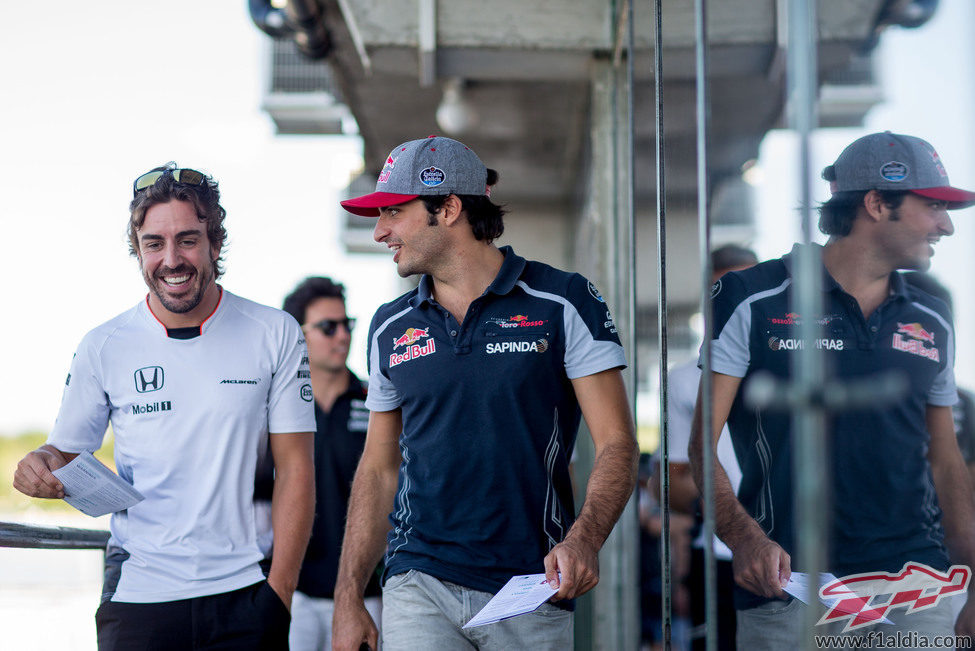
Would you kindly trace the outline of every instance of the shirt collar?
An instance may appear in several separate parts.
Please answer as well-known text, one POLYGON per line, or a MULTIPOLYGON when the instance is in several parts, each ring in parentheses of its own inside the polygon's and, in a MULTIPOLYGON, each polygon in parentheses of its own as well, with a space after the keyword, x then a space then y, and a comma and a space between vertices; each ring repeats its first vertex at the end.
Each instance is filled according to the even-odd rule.
POLYGON ((907 283, 901 273, 897 272, 893 272, 890 277, 890 295, 907 300, 908 296, 907 289, 907 283))
MULTIPOLYGON (((497 275, 484 293, 492 293, 502 295, 509 293, 515 286, 525 268, 526 260, 515 253, 511 246, 504 246, 499 249, 505 257, 497 275)), ((419 281, 416 295, 409 301, 412 307, 417 308, 427 302, 432 301, 433 280, 429 275, 424 274, 419 281)))
POLYGON ((511 246, 505 246, 500 248, 500 250, 504 256, 503 262, 498 274, 486 291, 501 295, 509 293, 513 289, 525 268, 526 263, 525 259, 515 254, 511 246))
MULTIPOLYGON (((831 275, 822 263, 822 256, 823 246, 816 244, 809 244, 813 247, 819 265, 822 270, 822 291, 826 294, 835 290, 844 291, 831 275)), ((900 273, 893 271, 889 278, 890 295, 894 297, 907 298, 906 283, 900 273)), ((790 277, 794 279, 793 264, 799 248, 806 245, 800 244, 795 244, 792 250, 782 258, 790 277)))
POLYGON ((822 269, 822 284, 821 288, 823 292, 829 292, 839 287, 838 283, 831 276, 822 263, 822 256, 823 246, 816 244, 805 245, 796 243, 788 254, 784 255, 782 259, 790 278, 795 279, 795 269, 794 265, 798 258, 800 248, 807 246, 811 247, 817 260, 817 265, 822 269))

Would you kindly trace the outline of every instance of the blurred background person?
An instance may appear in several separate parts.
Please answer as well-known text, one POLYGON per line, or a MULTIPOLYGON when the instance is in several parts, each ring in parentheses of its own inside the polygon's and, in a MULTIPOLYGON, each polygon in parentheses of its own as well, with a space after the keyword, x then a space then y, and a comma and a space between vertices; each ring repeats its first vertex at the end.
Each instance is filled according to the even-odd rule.
MULTIPOLYGON (((346 365, 355 319, 347 315, 344 286, 326 277, 309 277, 300 283, 284 300, 283 308, 301 324, 308 346, 310 378, 317 429, 315 435, 316 508, 311 538, 301 571, 294 599, 289 643, 292 651, 330 650, 333 596, 351 483, 364 445, 369 413, 365 406, 366 387, 346 365)), ((381 592, 377 573, 370 577, 365 594, 366 608, 379 628, 381 612, 381 592)))
MULTIPOLYGON (((659 462, 656 456, 648 453, 641 453, 638 471, 638 510, 640 529, 641 651, 658 651, 664 649, 662 623, 662 598, 663 594, 661 552, 662 521, 660 504, 656 496, 659 490, 659 476, 654 470, 659 462)), ((695 522, 691 516, 672 511, 670 523, 672 590, 671 648, 675 651, 686 651, 689 647, 689 595, 684 583, 689 569, 690 535, 695 522)))
MULTIPOLYGON (((690 612, 692 628, 690 634, 692 650, 705 649, 705 583, 704 540, 701 527, 700 495, 690 471, 688 448, 691 425, 701 372, 694 359, 670 369, 668 376, 668 401, 670 492, 671 507, 674 512, 693 516, 695 524, 692 536, 689 571, 686 576, 686 584, 690 599, 690 612)), ((732 596, 734 583, 730 549, 715 536, 713 542, 717 572, 718 649, 730 651, 735 648, 736 619, 732 596)), ((715 250, 711 253, 712 282, 716 282, 726 273, 750 267, 758 263, 757 255, 749 249, 730 243, 715 250)), ((735 492, 742 478, 730 437, 724 435, 719 439, 718 460, 726 470, 735 492)), ((659 498, 660 485, 658 480, 652 483, 659 498)))

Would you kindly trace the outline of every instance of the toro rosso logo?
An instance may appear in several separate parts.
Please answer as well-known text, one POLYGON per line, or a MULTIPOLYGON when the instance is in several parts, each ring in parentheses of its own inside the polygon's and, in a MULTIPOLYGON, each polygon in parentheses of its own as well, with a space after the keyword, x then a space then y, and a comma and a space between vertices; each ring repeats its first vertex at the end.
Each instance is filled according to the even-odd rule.
POLYGON ((495 325, 501 328, 506 329, 524 327, 535 327, 544 325, 548 320, 534 319, 522 314, 517 314, 506 319, 498 317, 489 319, 486 323, 495 325))
POLYGON ((428 328, 408 328, 404 334, 394 340, 393 351, 389 358, 390 369, 402 363, 436 353, 435 339, 430 338, 422 345, 418 343, 421 339, 429 337, 428 328), (399 353, 395 352, 401 345, 406 349, 399 353))
POLYGON ((517 324, 518 327, 527 327, 540 326, 545 324, 547 320, 530 319, 527 315, 520 314, 509 317, 508 321, 517 324))
POLYGON ((908 614, 934 607, 944 597, 964 594, 970 581, 971 571, 967 566, 957 565, 950 567, 945 574, 923 564, 909 562, 896 574, 882 572, 851 575, 825 584, 820 590, 820 598, 832 605, 817 624, 847 620, 843 632, 884 621, 886 613, 895 608, 906 607, 908 614))
POLYGON ((940 361, 940 352, 935 346, 935 337, 933 333, 927 330, 919 323, 904 324, 897 322, 897 329, 892 338, 892 349, 920 356, 936 362, 940 361), (929 343, 932 347, 926 347, 924 343, 929 343))
POLYGON ((774 317, 769 319, 771 323, 777 324, 788 325, 798 325, 800 322, 800 318, 799 314, 793 312, 789 312, 784 315, 784 317, 778 318, 774 317))

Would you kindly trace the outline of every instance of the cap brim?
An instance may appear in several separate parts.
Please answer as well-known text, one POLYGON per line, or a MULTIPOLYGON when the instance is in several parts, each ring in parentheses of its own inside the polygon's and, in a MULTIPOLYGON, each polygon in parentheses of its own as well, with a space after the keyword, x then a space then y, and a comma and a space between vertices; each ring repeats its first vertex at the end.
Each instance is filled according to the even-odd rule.
POLYGON ((944 201, 948 203, 948 209, 952 210, 965 208, 975 205, 975 192, 971 192, 949 186, 942 187, 917 189, 912 189, 911 192, 923 196, 944 201))
POLYGON ((373 193, 340 202, 341 206, 349 212, 358 215, 368 217, 378 217, 380 213, 379 209, 383 207, 398 205, 415 199, 420 195, 410 195, 380 192, 373 193))

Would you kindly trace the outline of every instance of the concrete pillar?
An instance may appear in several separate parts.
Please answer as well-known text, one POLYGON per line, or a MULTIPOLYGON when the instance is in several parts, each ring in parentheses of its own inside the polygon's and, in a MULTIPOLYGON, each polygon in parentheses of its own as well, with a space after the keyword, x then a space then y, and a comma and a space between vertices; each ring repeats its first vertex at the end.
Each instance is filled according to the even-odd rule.
MULTIPOLYGON (((575 231, 573 256, 574 268, 588 277, 599 288, 616 323, 621 340, 626 347, 629 366, 625 375, 632 402, 635 386, 633 319, 630 297, 633 270, 629 263, 630 237, 630 136, 627 119, 628 106, 625 61, 617 68, 607 59, 593 61, 591 81, 590 130, 582 174, 583 197, 575 231)), ((635 499, 631 500, 600 554, 600 583, 590 594, 580 599, 576 619, 576 650, 636 651, 639 645, 639 538, 635 499)), ((580 432, 575 469, 578 505, 584 500, 585 481, 592 467, 593 449, 588 430, 583 426, 580 432)))

